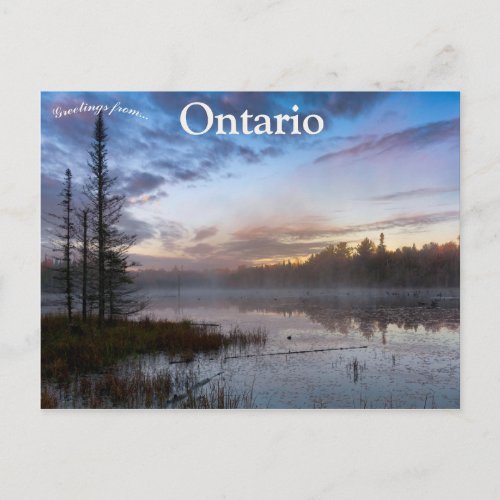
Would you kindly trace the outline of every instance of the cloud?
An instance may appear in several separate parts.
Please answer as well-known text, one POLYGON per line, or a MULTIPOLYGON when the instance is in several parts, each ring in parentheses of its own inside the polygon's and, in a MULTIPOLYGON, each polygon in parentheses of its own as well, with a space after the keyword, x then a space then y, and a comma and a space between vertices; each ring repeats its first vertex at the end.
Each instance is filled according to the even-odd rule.
MULTIPOLYGON (((51 167, 57 167, 57 170, 62 171, 65 169, 68 161, 68 153, 59 145, 52 141, 47 140, 43 140, 41 146, 41 160, 43 165, 50 165, 51 167)), ((55 171, 55 168, 51 169, 55 171)))
POLYGON ((279 155, 283 151, 274 145, 267 147, 261 141, 242 144, 229 137, 222 137, 211 134, 193 139, 180 128, 178 119, 181 109, 188 103, 196 100, 208 103, 216 113, 228 113, 239 114, 247 108, 254 114, 282 110, 284 93, 211 93, 195 92, 161 93, 94 93, 77 92, 73 93, 44 93, 42 100, 42 169, 47 173, 62 171, 70 161, 76 178, 83 181, 88 175, 88 152, 91 147, 95 117, 94 113, 80 113, 55 120, 52 109, 56 107, 79 107, 82 102, 92 105, 106 104, 109 108, 118 101, 130 108, 137 109, 149 116, 149 120, 141 120, 116 113, 109 116, 105 113, 104 118, 108 134, 108 162, 111 171, 118 176, 127 195, 138 198, 153 191, 165 182, 175 184, 214 180, 218 177, 232 175, 230 167, 240 164, 254 164, 279 155), (156 178, 145 176, 148 171, 156 178))
POLYGON ((389 94, 384 92, 322 92, 318 93, 305 93, 305 102, 318 109, 324 110, 330 113, 335 117, 339 117, 354 118, 362 114, 367 112, 388 97, 389 94))
POLYGON ((458 219, 459 215, 459 211, 442 211, 444 212, 427 213, 405 214, 400 215, 390 218, 362 224, 339 226, 330 226, 323 224, 294 224, 271 226, 257 226, 242 229, 232 234, 236 240, 248 241, 263 240, 270 238, 277 239, 283 241, 301 241, 322 238, 332 238, 355 234, 360 232, 383 231, 389 230, 395 228, 408 228, 417 229, 421 227, 458 219))
POLYGON ((397 192, 391 193, 384 195, 371 197, 370 200, 383 202, 395 200, 412 198, 429 196, 447 193, 457 192, 460 190, 456 187, 438 187, 434 188, 422 188, 406 191, 397 192))
POLYGON ((221 94, 219 98, 215 100, 214 105, 216 111, 225 114, 232 114, 238 116, 247 109, 251 115, 266 114, 272 114, 278 109, 279 105, 280 93, 264 92, 233 92, 221 94))
POLYGON ((145 194, 135 197, 131 197, 127 200, 130 205, 144 205, 148 203, 159 201, 159 200, 168 196, 168 194, 164 191, 159 191, 154 194, 145 194))
POLYGON ((54 199, 58 196, 61 191, 63 187, 63 183, 62 179, 57 179, 47 174, 42 172, 41 175, 41 189, 44 196, 48 199, 54 199))
POLYGON ((127 210, 123 210, 118 227, 127 234, 136 236, 136 243, 149 239, 155 236, 156 232, 154 226, 142 220, 136 218, 127 210))
MULTIPOLYGON (((66 167, 72 167, 76 191, 89 175, 88 163, 95 117, 90 113, 55 120, 51 111, 53 105, 110 104, 118 101, 147 115, 150 120, 142 120, 119 114, 105 117, 108 134, 108 158, 111 175, 119 178, 112 190, 127 195, 127 213, 121 221, 127 233, 137 233, 139 241, 152 238, 170 255, 185 253, 182 259, 200 262, 238 262, 277 256, 306 255, 337 238, 350 239, 350 235, 396 228, 411 233, 444 220, 457 220, 455 214, 404 214, 385 220, 384 206, 376 206, 383 215, 373 216, 374 222, 355 224, 363 214, 345 215, 346 224, 335 226, 328 219, 307 221, 300 219, 303 207, 294 208, 298 217, 287 224, 272 224, 268 218, 264 224, 241 229, 226 238, 226 243, 221 243, 223 236, 215 228, 216 220, 207 221, 202 210, 194 211, 184 223, 159 220, 152 204, 170 194, 174 206, 183 188, 194 185, 200 189, 200 199, 214 187, 203 188, 206 183, 232 177, 231 185, 232 193, 245 192, 246 172, 262 174, 264 170, 252 168, 260 163, 275 164, 283 171, 282 184, 284 190, 297 182, 298 177, 286 176, 304 163, 308 169, 313 158, 318 162, 379 156, 388 165, 403 165, 403 155, 436 144, 454 147, 439 149, 438 154, 458 151, 459 119, 439 122, 449 112, 428 112, 426 108, 408 111, 410 123, 420 123, 424 112, 430 123, 389 134, 367 135, 380 129, 377 123, 372 130, 375 116, 362 123, 359 118, 373 112, 382 118, 385 107, 399 106, 397 99, 383 102, 390 93, 324 92, 251 92, 229 93, 217 92, 135 93, 71 93, 48 93, 42 95, 42 173, 42 209, 56 207, 61 178, 66 167), (317 137, 301 136, 216 136, 213 131, 204 136, 190 137, 179 127, 179 113, 186 104, 195 100, 209 103, 214 112, 238 116, 247 108, 252 115, 289 113, 293 104, 300 106, 299 114, 318 113, 338 126, 317 137), (286 154, 284 162, 272 160, 286 154), (383 155, 395 152, 392 158, 383 155)), ((376 178, 383 180, 371 192, 354 190, 352 196, 371 197, 372 204, 414 198, 433 196, 448 192, 446 188, 421 188, 404 191, 408 187, 453 185, 454 179, 444 168, 431 177, 422 178, 422 172, 410 172, 416 176, 412 185, 408 186, 407 180, 376 178)), ((318 177, 326 174, 323 168, 317 168, 318 177)), ((370 183, 372 179, 360 178, 360 184, 370 183)), ((443 206, 428 210, 448 210, 443 206)), ((327 213, 333 213, 329 204, 327 213)), ((454 162, 450 170, 459 165, 454 162)), ((391 126, 401 122, 394 120, 391 126)))
POLYGON ((387 97, 387 94, 379 92, 339 92, 329 94, 325 106, 334 116, 355 117, 370 110, 378 103, 387 97))
POLYGON ((160 171, 170 183, 191 183, 197 181, 212 181, 217 174, 227 177, 228 171, 222 173, 231 162, 247 164, 255 164, 263 160, 267 157, 278 155, 282 151, 278 148, 265 148, 261 151, 253 147, 238 145, 230 138, 209 137, 199 137, 184 148, 182 152, 172 152, 169 158, 158 158, 148 162, 147 169, 160 171))
POLYGON ((207 257, 212 255, 216 251, 216 247, 212 245, 204 243, 200 243, 193 246, 186 247, 183 249, 185 253, 192 256, 201 257, 207 257))
POLYGON ((459 118, 450 120, 428 123, 422 126, 409 128, 399 132, 391 133, 376 137, 370 137, 361 143, 351 147, 319 156, 314 162, 315 163, 336 159, 351 158, 384 154, 397 150, 428 147, 433 144, 443 142, 454 138, 458 139, 459 133, 459 118))
POLYGON ((203 179, 207 179, 206 174, 202 171, 198 171, 191 169, 178 169, 173 173, 173 178, 177 181, 188 181, 190 182, 203 179))
POLYGON ((260 150, 259 154, 263 157, 269 157, 273 158, 281 155, 285 153, 284 152, 282 148, 273 146, 269 146, 260 150))
POLYGON ((166 180, 163 176, 150 173, 151 172, 135 171, 126 178, 123 188, 130 196, 139 196, 152 191, 164 184, 166 180))
POLYGON ((219 112, 240 115, 246 108, 252 115, 263 114, 273 115, 277 113, 287 113, 293 104, 297 104, 302 109, 307 109, 307 112, 315 112, 326 111, 336 116, 342 116, 352 118, 370 110, 380 102, 387 98, 389 94, 382 92, 234 92, 222 94, 213 103, 213 107, 219 112))
POLYGON ((237 151, 238 156, 243 159, 248 163, 258 163, 260 160, 259 156, 255 151, 248 147, 240 146, 237 151))
POLYGON ((321 223, 322 217, 317 218, 318 222, 311 221, 309 225, 304 223, 267 226, 260 226, 245 228, 233 233, 230 240, 217 245, 201 243, 183 248, 184 253, 190 258, 195 258, 201 262, 237 263, 245 262, 251 264, 262 259, 276 261, 291 258, 307 256, 322 250, 326 246, 341 238, 350 242, 357 241, 360 232, 364 235, 375 232, 399 229, 406 231, 418 232, 424 228, 431 225, 458 219, 458 211, 449 211, 445 212, 404 214, 392 218, 370 222, 364 224, 340 226, 330 226, 321 223))
MULTIPOLYGON (((174 161, 162 159, 158 159, 149 163, 148 168, 153 170, 158 169, 168 177, 169 183, 174 184, 180 182, 190 182, 198 180, 205 180, 208 178, 207 171, 207 166, 205 165, 201 168, 196 168, 185 166, 181 166, 174 161)), ((184 163, 191 164, 191 160, 188 160, 184 163)))
MULTIPOLYGON (((64 172, 62 169, 61 177, 43 172, 41 174, 41 221, 42 219, 41 236, 42 244, 50 247, 49 243, 55 230, 55 221, 50 214, 58 215, 62 215, 62 208, 59 204, 61 201, 61 193, 64 181, 63 176, 64 172)), ((73 207, 78 210, 81 206, 88 201, 82 194, 82 185, 73 177, 72 181, 73 201, 73 207)))
POLYGON ((159 227, 159 239, 165 249, 170 250, 177 247, 179 241, 183 239, 187 236, 188 232, 184 225, 176 221, 170 220, 162 221, 159 227))
POLYGON ((267 237, 261 238, 229 241, 221 245, 221 254, 227 257, 241 260, 251 262, 262 259, 271 259, 275 260, 286 259, 291 257, 307 255, 318 251, 324 247, 323 242, 285 242, 276 237, 267 237))
MULTIPOLYGON (((192 268, 204 269, 218 267, 233 267, 242 263, 251 265, 259 261, 276 261, 307 256, 320 251, 341 238, 349 243, 357 242, 361 236, 375 232, 397 230, 410 231, 415 234, 428 226, 458 219, 459 211, 447 211, 443 212, 404 214, 391 218, 356 225, 336 226, 329 226, 322 224, 323 218, 318 216, 316 224, 312 218, 310 228, 304 224, 296 224, 251 227, 234 232, 229 240, 219 244, 197 243, 193 245, 182 246, 181 240, 185 238, 188 232, 184 226, 174 221, 167 221, 161 230, 161 235, 165 248, 179 252, 179 257, 157 257, 154 265, 169 266, 182 264, 192 268)), ((154 258, 141 256, 142 261, 152 266, 154 258)))
POLYGON ((459 219, 459 210, 451 210, 449 211, 431 213, 420 213, 396 216, 392 218, 359 225, 347 226, 345 229, 344 235, 350 232, 365 232, 383 230, 388 230, 396 228, 407 228, 418 229, 427 226, 459 219))
POLYGON ((218 230, 216 226, 211 226, 207 227, 204 227, 197 230, 193 239, 195 241, 200 241, 211 237, 217 234, 218 230))

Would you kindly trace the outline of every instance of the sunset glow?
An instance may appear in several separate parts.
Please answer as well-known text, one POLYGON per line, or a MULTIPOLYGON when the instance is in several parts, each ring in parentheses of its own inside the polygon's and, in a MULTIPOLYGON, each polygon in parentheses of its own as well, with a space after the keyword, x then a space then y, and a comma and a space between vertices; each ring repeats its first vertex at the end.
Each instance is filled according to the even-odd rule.
MULTIPOLYGON (((354 245, 366 236, 376 241, 383 231, 388 249, 434 242, 456 241, 459 234, 459 92, 331 93, 284 92, 266 93, 162 93, 140 92, 114 93, 53 93, 42 94, 42 214, 55 211, 64 169, 72 168, 78 203, 82 203, 81 188, 87 176, 87 163, 95 116, 90 106, 108 106, 108 112, 103 111, 108 134, 109 169, 118 179, 119 192, 127 197, 126 209, 122 221, 123 229, 138 236, 133 256, 146 267, 170 269, 174 266, 197 269, 232 268, 238 266, 301 260, 333 243, 346 241, 354 245), (324 118, 324 129, 319 135, 217 135, 189 136, 180 126, 179 117, 184 105, 198 100, 208 103, 215 112, 239 115, 246 110, 255 115, 285 113, 297 104, 304 115, 315 113, 324 118), (63 116, 60 110, 82 108, 83 102, 89 110, 63 116), (122 110, 139 110, 135 115, 122 110), (121 104, 109 115, 116 103, 121 104)), ((42 221, 42 254, 47 252, 50 229, 42 221)))

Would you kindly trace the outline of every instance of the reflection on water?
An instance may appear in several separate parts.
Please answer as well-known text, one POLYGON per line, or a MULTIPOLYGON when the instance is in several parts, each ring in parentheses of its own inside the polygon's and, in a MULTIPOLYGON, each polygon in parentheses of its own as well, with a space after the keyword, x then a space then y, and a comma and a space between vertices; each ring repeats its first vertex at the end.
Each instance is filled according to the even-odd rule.
POLYGON ((396 325, 400 330, 416 331, 420 328, 427 332, 437 332, 443 329, 458 331, 460 322, 458 297, 431 296, 426 299, 420 296, 415 297, 408 292, 402 296, 360 296, 328 294, 299 296, 275 296, 256 291, 248 292, 237 296, 224 294, 217 295, 191 294, 180 298, 173 296, 157 297, 152 301, 150 312, 159 317, 194 318, 216 319, 223 310, 222 324, 230 318, 246 322, 249 316, 279 316, 285 319, 306 317, 312 322, 322 325, 326 330, 347 335, 353 331, 358 331, 368 339, 376 333, 386 334, 389 325, 396 325))
POLYGON ((269 335, 263 353, 284 352, 292 354, 229 359, 211 355, 200 356, 190 365, 169 365, 170 360, 164 355, 144 356, 141 360, 150 371, 169 369, 192 371, 200 379, 220 374, 217 378, 236 393, 252 391, 257 406, 261 408, 458 408, 460 404, 459 373, 460 369, 459 334, 460 320, 458 290, 438 290, 404 291, 397 290, 357 291, 305 290, 271 291, 246 290, 237 292, 205 290, 201 291, 183 291, 180 297, 168 292, 159 292, 153 295, 148 313, 159 318, 178 319, 188 318, 200 322, 218 323, 224 332, 237 325, 242 329, 265 328, 269 335), (297 351, 329 349, 347 347, 353 349, 293 354, 297 351))
MULTIPOLYGON (((194 365, 202 377, 223 369, 223 381, 240 390, 252 388, 259 407, 282 408, 430 408, 459 408, 459 327, 460 323, 458 291, 385 291, 369 292, 299 291, 279 292, 245 291, 240 293, 187 292, 179 298, 175 296, 157 297, 152 300, 151 311, 155 316, 176 319, 186 318, 217 323, 225 330, 237 325, 244 328, 264 327, 269 332, 265 352, 299 351, 368 345, 367 349, 308 353, 282 356, 247 358, 232 360, 201 358, 194 365)), ((166 360, 160 356, 148 359, 153 370, 164 365, 166 360)))
POLYGON ((236 304, 240 313, 273 313, 288 317, 305 315, 312 321, 320 324, 330 331, 345 334, 357 329, 367 338, 372 337, 377 332, 386 333, 390 323, 401 329, 418 331, 419 326, 428 332, 436 332, 443 328, 458 330, 459 326, 459 310, 457 301, 441 302, 418 305, 400 303, 396 305, 393 301, 379 301, 375 304, 371 303, 360 304, 359 301, 347 303, 334 297, 330 301, 317 299, 302 299, 297 303, 286 301, 282 303, 274 300, 270 303, 260 300, 259 302, 244 300, 237 302, 233 299, 231 303, 236 304))

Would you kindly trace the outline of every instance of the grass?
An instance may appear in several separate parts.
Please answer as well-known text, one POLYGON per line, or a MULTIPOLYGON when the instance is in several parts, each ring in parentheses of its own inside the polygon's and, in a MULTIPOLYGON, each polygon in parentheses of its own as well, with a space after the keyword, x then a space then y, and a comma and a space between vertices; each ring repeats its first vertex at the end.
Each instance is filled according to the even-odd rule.
POLYGON ((58 406, 58 399, 56 394, 47 387, 45 385, 43 388, 42 386, 41 399, 41 408, 47 409, 51 409, 59 407, 58 406))
POLYGON ((213 384, 207 389, 198 393, 189 390, 186 398, 180 402, 179 407, 187 409, 220 409, 255 408, 255 401, 253 395, 253 388, 241 394, 234 393, 230 388, 226 387, 224 383, 218 382, 213 384))
POLYGON ((56 380, 60 382, 67 381, 71 376, 102 371, 128 356, 162 352, 172 356, 177 356, 186 361, 192 361, 197 353, 215 351, 235 346, 242 348, 253 343, 263 345, 266 339, 266 332, 261 329, 246 333, 235 328, 226 336, 218 326, 196 325, 189 321, 174 322, 165 320, 159 320, 146 317, 138 320, 116 320, 105 325, 100 332, 94 319, 84 324, 76 319, 70 329, 66 317, 59 315, 44 315, 41 322, 41 370, 42 380, 56 380))
POLYGON ((176 397, 175 392, 186 395, 173 406, 185 408, 224 408, 253 407, 252 393, 238 395, 233 393, 222 384, 212 385, 208 389, 196 390, 196 378, 187 371, 175 372, 164 370, 153 373, 146 372, 138 361, 127 360, 127 369, 117 369, 118 362, 130 357, 158 353, 163 353, 184 363, 192 362, 198 353, 226 351, 231 348, 242 350, 252 345, 264 346, 268 335, 263 328, 245 332, 235 327, 225 335, 218 325, 195 324, 189 321, 174 322, 146 317, 138 320, 116 320, 106 324, 100 331, 94 319, 84 323, 77 318, 70 327, 65 316, 57 315, 44 315, 41 322, 41 351, 42 381, 41 408, 73 407, 88 408, 166 408, 176 397))
POLYGON ((75 376, 69 383, 60 385, 57 389, 53 385, 43 384, 41 408, 57 408, 60 402, 62 406, 71 406, 80 408, 164 408, 172 392, 173 382, 171 374, 165 370, 152 375, 147 373, 139 365, 130 372, 123 374, 109 372, 104 374, 75 376))
POLYGON ((362 372, 366 369, 366 363, 362 365, 355 356, 351 361, 346 364, 346 370, 349 376, 352 377, 353 382, 356 383, 361 379, 361 376, 362 372))
POLYGON ((243 331, 238 327, 234 327, 229 333, 227 337, 227 345, 232 346, 240 350, 240 352, 246 349, 251 345, 259 347, 264 347, 267 341, 267 331, 264 329, 259 327, 254 329, 251 331, 243 331))
POLYGON ((196 409, 220 409, 251 408, 255 407, 252 389, 241 394, 236 393, 226 386, 223 381, 214 382, 205 388, 205 382, 197 383, 194 373, 186 372, 177 372, 173 374, 167 370, 162 370, 156 373, 148 373, 140 363, 134 362, 129 369, 124 372, 112 371, 100 374, 77 375, 64 383, 42 382, 41 408, 48 409, 63 407, 100 409, 121 408, 173 408, 196 409))

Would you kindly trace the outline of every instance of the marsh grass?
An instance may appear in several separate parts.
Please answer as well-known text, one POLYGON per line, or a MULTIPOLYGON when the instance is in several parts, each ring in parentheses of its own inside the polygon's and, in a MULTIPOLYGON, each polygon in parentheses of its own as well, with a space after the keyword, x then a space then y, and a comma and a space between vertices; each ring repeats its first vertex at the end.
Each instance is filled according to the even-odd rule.
POLYGON ((121 375, 109 373, 101 377, 90 383, 88 405, 91 408, 98 408, 107 407, 109 403, 111 407, 130 408, 141 408, 164 407, 171 393, 172 387, 172 379, 171 374, 167 371, 163 371, 152 375, 144 373, 142 369, 138 369, 129 374, 121 375))
POLYGON ((199 353, 226 351, 232 347, 241 350, 246 349, 251 345, 264 346, 267 339, 267 332, 261 328, 245 332, 236 327, 225 335, 218 325, 196 324, 189 321, 174 322, 146 317, 138 320, 115 320, 100 330, 94 321, 83 323, 77 319, 69 326, 66 318, 59 315, 47 315, 42 317, 41 328, 41 367, 42 381, 41 408, 71 407, 82 408, 163 408, 169 406, 169 398, 180 392, 187 395, 183 400, 181 407, 192 408, 218 408, 251 407, 253 396, 246 394, 236 395, 220 384, 201 391, 193 390, 197 383, 196 378, 190 370, 170 371, 165 369, 152 373, 147 371, 136 358, 145 355, 162 353, 186 363, 193 361, 199 353))
POLYGON ((100 331, 93 320, 83 324, 77 320, 68 328, 66 317, 59 315, 44 315, 41 322, 41 371, 42 379, 68 380, 71 375, 101 371, 121 360, 129 356, 153 353, 165 353, 170 356, 177 356, 186 361, 192 361, 197 353, 216 351, 235 345, 242 348, 251 344, 265 344, 266 332, 260 329, 246 333, 238 329, 232 330, 228 335, 224 334, 218 326, 196 325, 189 321, 174 322, 165 320, 159 320, 146 317, 138 320, 115 320, 107 325, 100 331))
POLYGON ((161 408, 165 407, 173 389, 173 377, 167 370, 152 374, 148 374, 138 364, 134 369, 124 373, 115 373, 109 372, 96 375, 87 375, 75 376, 70 382, 58 385, 43 383, 41 408, 71 407, 76 408, 161 408))
POLYGON ((179 408, 190 409, 235 409, 239 408, 244 409, 255 408, 255 400, 253 394, 253 388, 238 395, 223 383, 219 381, 210 385, 207 389, 200 391, 188 391, 187 397, 182 400, 178 406, 179 408))
POLYGON ((240 394, 233 391, 222 381, 212 382, 206 388, 204 382, 197 382, 196 376, 191 371, 177 371, 173 373, 166 370, 151 374, 147 372, 140 363, 136 363, 124 372, 109 372, 97 374, 75 376, 68 383, 43 382, 41 407, 45 409, 62 408, 88 408, 92 409, 135 408, 171 408, 194 409, 222 409, 255 408, 253 388, 240 394))
POLYGON ((50 409, 57 408, 58 406, 58 399, 56 394, 51 390, 47 387, 42 387, 41 398, 41 408, 46 409, 50 409))
POLYGON ((256 348, 261 348, 265 346, 267 341, 267 331, 261 327, 255 328, 250 331, 242 331, 238 326, 230 330, 226 338, 226 343, 225 347, 232 347, 240 352, 246 351, 250 345, 258 347, 256 348))
POLYGON ((353 359, 346 364, 346 371, 349 377, 352 378, 353 382, 356 383, 361 379, 362 374, 366 368, 366 363, 362 364, 359 361, 355 356, 353 359))

